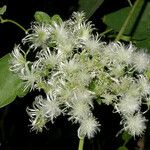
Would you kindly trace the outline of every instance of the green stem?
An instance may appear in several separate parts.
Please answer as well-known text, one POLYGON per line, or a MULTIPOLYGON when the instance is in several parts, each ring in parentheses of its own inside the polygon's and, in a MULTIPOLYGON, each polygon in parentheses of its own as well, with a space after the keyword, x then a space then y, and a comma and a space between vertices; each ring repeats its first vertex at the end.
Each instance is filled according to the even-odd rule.
POLYGON ((127 0, 130 6, 131 8, 132 6, 132 4, 130 0, 127 0))
POLYGON ((78 150, 83 150, 84 143, 84 139, 80 139, 79 142, 78 150))
POLYGON ((27 34, 28 31, 21 25, 18 23, 12 20, 8 19, 4 19, 0 18, 0 23, 4 23, 9 22, 15 24, 17 26, 21 29, 27 34))
POLYGON ((130 12, 129 13, 129 14, 121 28, 115 40, 115 41, 119 41, 124 32, 132 18, 132 17, 136 10, 140 11, 139 10, 138 8, 137 10, 138 5, 144 0, 136 0, 130 12))
POLYGON ((112 31, 113 31, 113 29, 109 29, 105 31, 101 33, 100 32, 100 36, 103 36, 108 33, 112 31))

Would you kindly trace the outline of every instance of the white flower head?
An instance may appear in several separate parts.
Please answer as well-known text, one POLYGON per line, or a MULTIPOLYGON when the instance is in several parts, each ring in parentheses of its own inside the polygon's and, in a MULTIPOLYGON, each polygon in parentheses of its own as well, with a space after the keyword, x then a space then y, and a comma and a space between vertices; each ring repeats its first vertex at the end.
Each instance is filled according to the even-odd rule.
POLYGON ((68 114, 68 115, 72 117, 69 117, 69 120, 71 120, 75 122, 75 123, 80 122, 82 122, 83 119, 87 118, 88 115, 91 114, 91 110, 89 105, 87 104, 89 103, 86 103, 81 100, 76 100, 76 101, 72 103, 74 104, 70 104, 71 109, 68 114))
POLYGON ((150 63, 150 59, 149 55, 143 52, 136 52, 138 53, 134 53, 133 62, 134 65, 136 69, 140 72, 141 72, 145 71, 148 67, 150 63))
POLYGON ((18 44, 17 47, 15 44, 14 50, 13 50, 11 55, 11 59, 10 64, 11 62, 10 70, 16 73, 17 73, 21 72, 24 68, 26 63, 27 63, 25 56, 25 53, 18 44))
POLYGON ((75 73, 81 70, 82 64, 76 59, 74 58, 68 61, 69 60, 67 60, 61 63, 60 64, 60 68, 59 68, 61 72, 62 72, 66 75, 70 75, 75 73))
POLYGON ((78 137, 81 139, 85 138, 83 137, 88 137, 89 139, 93 138, 98 131, 100 131, 99 127, 100 125, 93 116, 88 116, 86 119, 82 120, 81 124, 80 122, 80 126, 78 130, 78 137))
POLYGON ((116 111, 122 114, 125 115, 131 114, 130 115, 135 113, 135 112, 140 110, 141 100, 140 102, 139 97, 135 97, 128 95, 126 95, 122 97, 119 102, 115 104, 115 108, 118 110, 116 111))
POLYGON ((72 18, 71 19, 73 20, 70 20, 77 24, 81 24, 82 22, 86 21, 85 16, 86 15, 82 12, 75 12, 72 14, 72 18))
POLYGON ((36 82, 39 82, 41 79, 40 73, 37 67, 37 63, 36 62, 32 64, 33 65, 29 64, 26 64, 24 69, 23 69, 19 75, 20 78, 24 81, 25 85, 24 90, 28 89, 29 87, 31 91, 33 89, 37 86, 35 86, 36 82), (31 67, 29 66, 31 65, 31 67))
POLYGON ((148 79, 142 75, 140 75, 139 78, 138 82, 139 88, 143 96, 144 95, 149 94, 150 92, 150 83, 148 79))
POLYGON ((59 56, 59 55, 54 52, 50 52, 52 51, 47 47, 47 48, 42 50, 38 53, 37 53, 36 57, 39 59, 41 67, 46 67, 52 69, 50 68, 54 68, 59 61, 58 61, 60 57, 59 56))
POLYGON ((115 102, 116 96, 109 93, 105 93, 101 96, 105 99, 101 99, 104 104, 109 105, 113 103, 114 100, 115 102))
POLYGON ((38 23, 36 22, 32 24, 31 29, 30 29, 32 33, 30 33, 21 41, 24 43, 28 43, 32 44, 30 46, 30 48, 34 48, 35 49, 39 47, 45 46, 45 43, 46 45, 48 39, 50 38, 51 32, 51 27, 49 25, 42 23, 38 23))
POLYGON ((138 113, 134 115, 130 115, 124 116, 123 121, 122 119, 121 124, 123 124, 124 128, 122 129, 126 131, 134 137, 136 136, 140 136, 143 135, 144 131, 145 133, 146 125, 146 121, 147 121, 145 117, 141 115, 143 114, 140 113, 138 113))
POLYGON ((96 36, 92 35, 94 36, 91 36, 91 38, 83 42, 85 43, 82 43, 85 45, 85 49, 88 50, 86 51, 92 55, 97 55, 97 53, 100 53, 100 49, 101 49, 103 44, 104 43, 100 42, 100 38, 98 34, 96 36))
POLYGON ((132 61, 132 54, 135 49, 131 44, 129 47, 125 47, 122 43, 118 42, 117 43, 113 42, 114 43, 110 43, 108 46, 114 54, 114 58, 111 59, 118 61, 116 62, 119 63, 123 63, 130 64, 132 61))
POLYGON ((65 22, 63 22, 60 24, 56 23, 58 22, 53 22, 51 34, 51 39, 53 43, 56 43, 56 45, 62 45, 67 44, 68 41, 66 40, 70 38, 67 37, 69 37, 68 32, 68 28, 67 30, 65 22))
POLYGON ((34 103, 33 101, 33 107, 32 109, 28 107, 27 108, 27 112, 30 117, 31 127, 32 125, 31 130, 35 131, 34 130, 37 132, 41 132, 43 131, 43 127, 45 127, 45 125, 48 121, 48 120, 45 116, 45 114, 43 110, 43 108, 40 103, 41 100, 43 100, 42 96, 37 96, 35 99, 34 103))
POLYGON ((41 104, 43 108, 45 113, 45 117, 47 117, 50 121, 51 119, 52 124, 54 121, 54 119, 58 117, 62 112, 62 110, 60 108, 60 103, 57 98, 55 93, 51 93, 47 94, 47 96, 46 101, 45 99, 42 103, 41 101, 41 104))

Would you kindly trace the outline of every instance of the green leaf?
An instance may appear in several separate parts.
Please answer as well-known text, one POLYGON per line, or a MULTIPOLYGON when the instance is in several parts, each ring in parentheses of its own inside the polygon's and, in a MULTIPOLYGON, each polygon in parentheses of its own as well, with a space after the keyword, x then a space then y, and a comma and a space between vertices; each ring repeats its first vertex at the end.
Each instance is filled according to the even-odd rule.
POLYGON ((60 16, 56 14, 57 15, 52 16, 51 21, 53 21, 59 24, 61 24, 63 22, 60 16))
POLYGON ((17 96, 23 96, 28 92, 24 92, 23 89, 23 82, 19 79, 17 75, 13 74, 9 69, 10 65, 9 64, 10 58, 10 54, 8 54, 6 55, 0 59, 0 108, 6 105, 7 105, 13 101, 14 101, 17 96))
POLYGON ((117 149, 118 150, 128 150, 128 148, 124 146, 122 146, 117 149))
POLYGON ((5 5, 2 7, 0 7, 0 15, 2 15, 6 12, 7 6, 5 5))
POLYGON ((104 1, 105 0, 79 0, 79 11, 83 11, 87 14, 85 14, 87 18, 90 18, 94 13, 100 6, 104 1))
POLYGON ((138 40, 134 39, 136 40, 133 39, 133 41, 137 47, 141 48, 145 48, 149 51, 146 51, 150 53, 150 37, 146 37, 146 38, 142 40, 138 40))
MULTIPOLYGON (((110 28, 111 28, 115 31, 119 32, 124 22, 127 17, 129 12, 130 12, 131 8, 132 7, 127 7, 122 9, 121 9, 117 11, 116 11, 104 16, 103 18, 103 22, 110 28)), ((130 31, 130 27, 129 26, 125 32, 127 36, 128 35, 130 31)))
MULTIPOLYGON (((135 43, 137 47, 146 48, 150 48, 150 44, 149 40, 150 34, 150 20, 149 22, 150 14, 150 2, 147 2, 146 6, 145 7, 139 17, 137 14, 134 14, 124 33, 124 35, 130 35, 132 32, 132 40, 136 42, 135 43), (134 23, 134 27, 133 29, 133 25, 134 23)), ((123 24, 131 9, 131 7, 127 7, 125 8, 124 8, 109 14, 104 16, 103 19, 103 21, 108 27, 113 29, 114 31, 119 32, 123 24)))
POLYGON ((47 13, 40 11, 36 11, 34 15, 34 17, 37 22, 49 24, 51 23, 51 19, 49 15, 47 13))

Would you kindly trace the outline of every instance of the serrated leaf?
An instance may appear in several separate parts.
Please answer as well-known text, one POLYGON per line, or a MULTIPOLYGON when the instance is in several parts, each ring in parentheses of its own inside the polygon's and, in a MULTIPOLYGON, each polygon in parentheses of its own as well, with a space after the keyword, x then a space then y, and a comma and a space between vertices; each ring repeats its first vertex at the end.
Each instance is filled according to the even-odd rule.
POLYGON ((40 11, 36 11, 34 15, 34 17, 37 22, 49 24, 51 23, 51 19, 49 15, 47 13, 40 11))
POLYGON ((122 146, 117 149, 118 150, 128 150, 128 148, 124 146, 122 146))
POLYGON ((94 14, 94 13, 100 6, 104 1, 105 0, 79 0, 79 11, 84 11, 86 13, 86 17, 89 18, 94 14))
POLYGON ((0 7, 0 15, 2 15, 6 12, 7 6, 5 5, 2 7, 0 7))
POLYGON ((10 65, 9 66, 10 54, 8 54, 6 55, 0 59, 0 108, 6 105, 7 105, 13 101, 14 101, 17 96, 23 96, 27 93, 23 91, 23 85, 22 81, 18 78, 18 76, 12 73, 9 69, 10 65))

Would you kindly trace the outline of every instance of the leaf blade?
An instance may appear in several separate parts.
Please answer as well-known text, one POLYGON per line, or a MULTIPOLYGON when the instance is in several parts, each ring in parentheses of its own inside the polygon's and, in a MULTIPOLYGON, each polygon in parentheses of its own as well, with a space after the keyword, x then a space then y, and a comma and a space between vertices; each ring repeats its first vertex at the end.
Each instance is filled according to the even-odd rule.
POLYGON ((5 106, 14 101, 17 96, 21 96, 22 94, 22 96, 26 94, 26 91, 23 91, 23 84, 22 80, 20 80, 18 76, 14 74, 9 70, 9 66, 10 54, 8 54, 6 55, 0 59, 0 108, 5 106))

